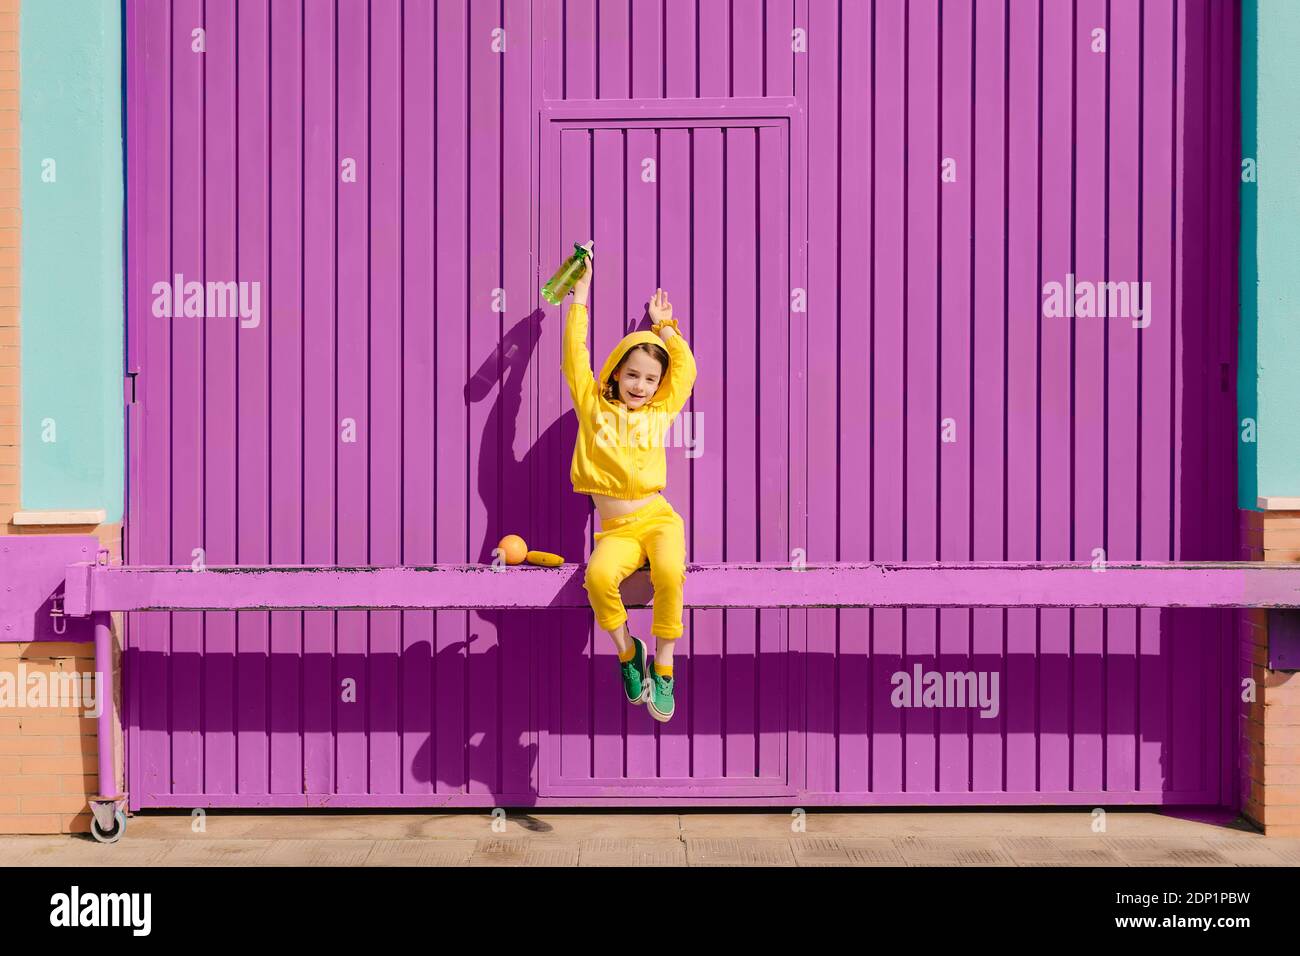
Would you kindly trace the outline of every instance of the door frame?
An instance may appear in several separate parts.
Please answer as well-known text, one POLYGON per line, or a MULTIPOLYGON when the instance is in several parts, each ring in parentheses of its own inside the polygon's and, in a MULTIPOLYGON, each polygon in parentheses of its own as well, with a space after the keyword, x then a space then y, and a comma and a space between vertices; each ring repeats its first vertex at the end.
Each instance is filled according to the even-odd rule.
MULTIPOLYGON (((727 127, 780 129, 788 180, 788 269, 790 288, 807 288, 807 141, 804 109, 796 97, 742 97, 681 100, 638 100, 618 99, 545 101, 537 116, 537 163, 533 183, 535 292, 539 309, 543 238, 555 224, 559 201, 550 185, 556 181, 561 134, 567 129, 621 129, 727 127), (550 197, 544 210, 541 205, 542 197, 550 197)), ((562 782, 558 775, 559 741, 549 733, 559 713, 542 711, 542 707, 559 707, 534 688, 532 718, 537 737, 536 787, 539 797, 607 797, 692 795, 693 791, 721 797, 793 796, 805 790, 807 778, 805 728, 807 610, 791 608, 786 610, 783 647, 786 659, 786 726, 781 777, 735 778, 652 778, 643 782, 622 778, 562 782)), ((788 312, 789 446, 786 509, 789 546, 804 549, 807 541, 808 382, 807 313, 788 312)), ((546 664, 534 645, 532 672, 539 681, 546 664)))

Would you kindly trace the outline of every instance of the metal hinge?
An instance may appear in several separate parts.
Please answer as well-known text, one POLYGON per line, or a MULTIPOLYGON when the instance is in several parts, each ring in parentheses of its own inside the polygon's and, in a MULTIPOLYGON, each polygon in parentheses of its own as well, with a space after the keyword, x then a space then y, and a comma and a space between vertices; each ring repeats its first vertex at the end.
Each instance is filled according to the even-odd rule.
POLYGON ((137 385, 137 372, 126 372, 124 378, 124 404, 131 405, 136 403, 137 385))

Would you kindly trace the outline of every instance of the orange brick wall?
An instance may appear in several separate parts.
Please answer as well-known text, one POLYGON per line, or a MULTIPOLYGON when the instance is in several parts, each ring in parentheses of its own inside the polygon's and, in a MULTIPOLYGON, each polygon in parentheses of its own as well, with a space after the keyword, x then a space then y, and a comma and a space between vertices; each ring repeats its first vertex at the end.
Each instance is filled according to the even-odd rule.
MULTIPOLYGON (((1243 733, 1241 763, 1243 812, 1270 835, 1300 837, 1300 674, 1268 670, 1268 613, 1263 609, 1244 611, 1240 644, 1242 673, 1254 679, 1256 701, 1242 703, 1243 733)), ((1300 562, 1300 512, 1243 511, 1241 560, 1300 562)))
MULTIPOLYGON (((97 740, 94 720, 80 716, 79 710, 67 707, 11 708, 0 709, 0 833, 48 833, 84 831, 89 828, 88 796, 97 792, 97 740)), ((94 671, 93 648, 91 644, 42 642, 26 644, 0 644, 0 670, 16 674, 21 661, 25 674, 94 671)))

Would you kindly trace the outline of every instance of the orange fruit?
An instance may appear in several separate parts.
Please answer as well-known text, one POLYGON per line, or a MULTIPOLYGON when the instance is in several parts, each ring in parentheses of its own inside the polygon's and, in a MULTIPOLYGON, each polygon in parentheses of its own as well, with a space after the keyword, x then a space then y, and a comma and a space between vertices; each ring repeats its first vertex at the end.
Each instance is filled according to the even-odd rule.
POLYGON ((503 537, 500 541, 498 546, 507 565, 517 565, 524 561, 528 550, 524 541, 520 536, 512 534, 503 537))

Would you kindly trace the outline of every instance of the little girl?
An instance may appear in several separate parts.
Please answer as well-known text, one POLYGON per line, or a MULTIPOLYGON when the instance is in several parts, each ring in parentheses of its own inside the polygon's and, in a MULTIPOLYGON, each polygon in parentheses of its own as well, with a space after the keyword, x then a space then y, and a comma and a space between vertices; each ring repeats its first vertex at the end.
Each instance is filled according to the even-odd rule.
POLYGON ((673 716, 673 646, 682 633, 685 539, 683 520, 659 491, 666 486, 665 433, 690 396, 696 376, 696 365, 663 290, 658 288, 649 306, 652 329, 627 334, 607 357, 598 380, 593 377, 586 343, 588 328, 587 298, 594 267, 589 257, 587 269, 573 287, 574 299, 565 321, 562 367, 580 424, 570 471, 575 492, 591 495, 601 520, 595 547, 586 568, 585 584, 597 623, 611 635, 618 652, 625 694, 631 704, 647 703, 653 718, 665 723, 673 716), (654 590, 652 634, 657 638, 652 671, 648 668, 645 642, 629 634, 619 584, 648 560, 654 590))

